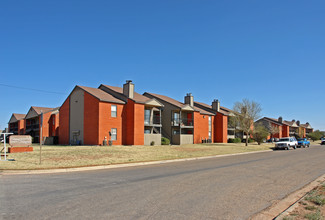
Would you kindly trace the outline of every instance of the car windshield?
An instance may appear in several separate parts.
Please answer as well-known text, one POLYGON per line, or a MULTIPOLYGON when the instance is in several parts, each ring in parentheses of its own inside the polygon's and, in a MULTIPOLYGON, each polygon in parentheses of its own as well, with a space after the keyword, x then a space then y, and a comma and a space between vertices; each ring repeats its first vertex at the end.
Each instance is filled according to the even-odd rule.
POLYGON ((302 138, 298 138, 298 141, 304 141, 304 139, 302 138))
POLYGON ((282 138, 278 141, 280 142, 285 141, 289 141, 289 138, 282 138))

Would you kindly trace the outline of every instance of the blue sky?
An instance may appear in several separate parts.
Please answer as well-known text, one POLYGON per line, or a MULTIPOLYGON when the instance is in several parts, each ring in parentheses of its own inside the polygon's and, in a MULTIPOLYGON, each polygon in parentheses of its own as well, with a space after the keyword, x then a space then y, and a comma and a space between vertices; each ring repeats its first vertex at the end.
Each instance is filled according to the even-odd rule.
POLYGON ((0 77, 1 106, 0 111, 0 129, 6 127, 12 113, 26 113, 31 106, 56 107, 61 105, 75 85, 97 87, 102 83, 121 87, 127 78, 133 80, 137 92, 142 93, 146 91, 167 95, 181 101, 186 93, 191 92, 195 100, 208 103, 217 98, 224 107, 232 108, 234 102, 247 98, 259 102, 263 107, 262 116, 275 117, 281 116, 286 120, 296 119, 304 123, 308 121, 317 129, 325 130, 324 98, 325 46, 325 1, 275 0, 263 1, 171 0, 157 1, 149 0, 145 1, 73 0, 40 1, 28 0, 2 0, 0 4, 0 77), (2 86, 9 85, 55 92, 49 93, 2 86))

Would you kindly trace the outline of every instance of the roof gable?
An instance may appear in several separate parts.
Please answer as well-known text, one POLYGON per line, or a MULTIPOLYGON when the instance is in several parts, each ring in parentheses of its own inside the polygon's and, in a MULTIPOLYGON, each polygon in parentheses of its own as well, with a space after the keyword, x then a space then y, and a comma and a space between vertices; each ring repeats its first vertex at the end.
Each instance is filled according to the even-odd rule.
POLYGON ((14 123, 24 119, 26 115, 25 114, 21 114, 13 113, 9 121, 9 123, 14 123))
POLYGON ((163 104, 159 102, 155 99, 151 99, 144 104, 157 107, 163 107, 163 104))

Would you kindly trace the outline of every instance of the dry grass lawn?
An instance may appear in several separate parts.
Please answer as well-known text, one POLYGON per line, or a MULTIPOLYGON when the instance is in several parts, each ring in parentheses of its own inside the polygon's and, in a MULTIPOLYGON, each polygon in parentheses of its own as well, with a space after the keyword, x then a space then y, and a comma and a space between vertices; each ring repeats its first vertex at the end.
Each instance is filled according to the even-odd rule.
MULTIPOLYGON (((92 146, 42 146, 42 164, 39 166, 39 145, 34 145, 34 151, 32 152, 7 154, 8 158, 15 161, 3 161, 3 155, 0 164, 0 170, 19 170, 40 169, 59 168, 78 167, 116 164, 163 160, 197 157, 229 154, 256 151, 267 150, 274 146, 271 144, 258 145, 253 143, 246 147, 242 144, 200 144, 176 146, 177 145, 169 146, 92 146)), ((3 146, 1 145, 1 150, 3 146)))

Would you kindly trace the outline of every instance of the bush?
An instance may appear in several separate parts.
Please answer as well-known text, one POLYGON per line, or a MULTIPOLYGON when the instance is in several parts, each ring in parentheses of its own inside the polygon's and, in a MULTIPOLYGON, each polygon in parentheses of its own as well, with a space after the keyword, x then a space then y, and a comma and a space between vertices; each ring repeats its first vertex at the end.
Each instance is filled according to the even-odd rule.
POLYGON ((164 145, 169 145, 170 144, 170 140, 168 138, 162 137, 161 140, 161 144, 164 145))
POLYGON ((255 142, 254 139, 250 138, 249 137, 248 142, 251 143, 255 142))
POLYGON ((153 141, 149 144, 152 146, 156 145, 155 144, 155 142, 153 141))
POLYGON ((256 141, 259 145, 265 140, 266 140, 269 134, 269 132, 263 125, 259 124, 258 123, 255 127, 253 134, 253 136, 256 141))
POLYGON ((241 139, 239 138, 229 138, 228 141, 228 143, 241 143, 241 139))

